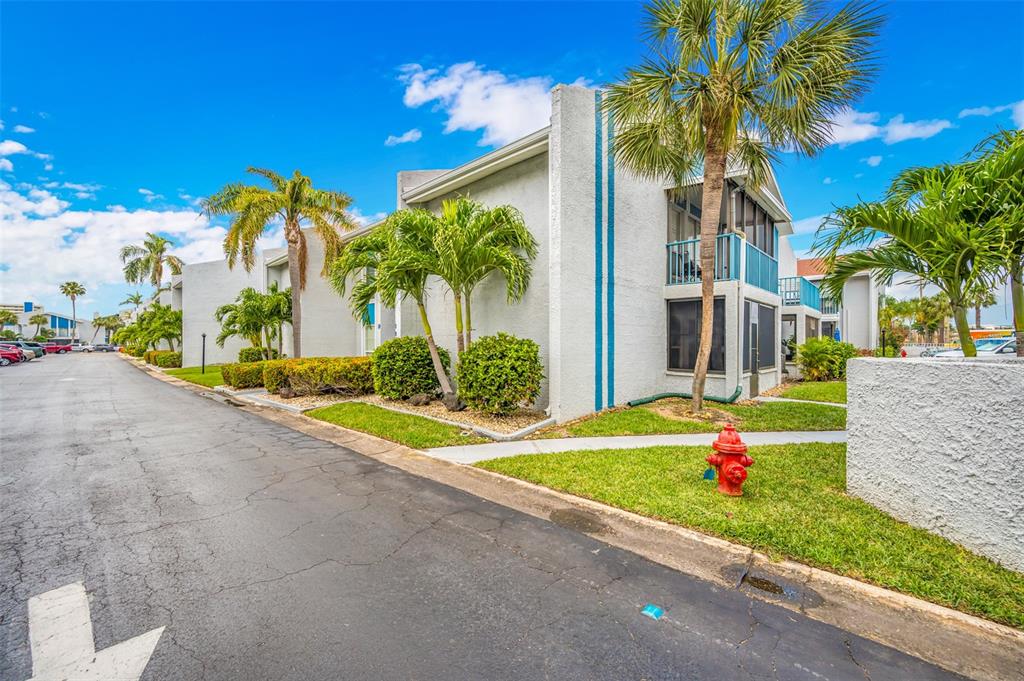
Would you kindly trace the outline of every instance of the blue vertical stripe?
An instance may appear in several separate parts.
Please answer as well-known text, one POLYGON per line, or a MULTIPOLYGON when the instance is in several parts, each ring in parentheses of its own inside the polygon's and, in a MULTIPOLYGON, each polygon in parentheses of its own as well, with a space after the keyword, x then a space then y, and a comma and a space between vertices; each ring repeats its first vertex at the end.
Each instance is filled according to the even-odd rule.
POLYGON ((595 384, 595 411, 600 411, 602 407, 602 354, 603 346, 602 309, 602 275, 603 259, 602 236, 602 207, 603 202, 602 191, 602 139, 601 96, 599 90, 595 94, 595 289, 595 356, 594 360, 595 384))
POLYGON ((615 294, 615 251, 614 228, 615 213, 614 160, 614 148, 613 144, 614 130, 614 121, 609 113, 607 124, 607 222, 606 226, 607 274, 607 351, 606 355, 607 363, 607 406, 612 407, 615 403, 615 320, 614 316, 615 294))

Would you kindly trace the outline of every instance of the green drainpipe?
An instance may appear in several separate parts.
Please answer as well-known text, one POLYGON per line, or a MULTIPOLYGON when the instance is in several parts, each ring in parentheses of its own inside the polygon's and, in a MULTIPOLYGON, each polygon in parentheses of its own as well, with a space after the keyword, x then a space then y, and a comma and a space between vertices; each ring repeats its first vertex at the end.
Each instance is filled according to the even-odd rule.
MULTIPOLYGON (((678 398, 691 399, 693 394, 678 392, 667 392, 657 394, 647 397, 634 400, 627 402, 627 406, 634 407, 651 403, 662 399, 675 397, 678 398)), ((718 403, 729 404, 734 403, 740 396, 742 392, 742 386, 737 386, 733 394, 727 398, 705 395, 704 400, 718 403)))

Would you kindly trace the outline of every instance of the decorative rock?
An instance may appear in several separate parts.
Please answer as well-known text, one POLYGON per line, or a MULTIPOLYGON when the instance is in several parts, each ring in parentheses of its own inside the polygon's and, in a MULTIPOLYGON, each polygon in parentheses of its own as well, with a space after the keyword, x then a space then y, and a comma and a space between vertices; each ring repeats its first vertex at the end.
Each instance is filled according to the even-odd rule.
POLYGON ((434 397, 425 393, 419 393, 409 398, 409 403, 413 406, 425 406, 429 404, 433 401, 434 397))

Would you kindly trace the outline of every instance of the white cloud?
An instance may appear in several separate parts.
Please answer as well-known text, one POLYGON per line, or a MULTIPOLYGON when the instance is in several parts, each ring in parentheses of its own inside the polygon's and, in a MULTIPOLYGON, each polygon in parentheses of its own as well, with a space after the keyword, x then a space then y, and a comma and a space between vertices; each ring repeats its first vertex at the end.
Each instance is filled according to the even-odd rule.
POLYGON ((13 164, 9 159, 5 158, 0 158, 0 171, 13 172, 13 164))
POLYGON ((825 177, 823 181, 823 184, 828 185, 834 184, 838 181, 830 177, 825 177))
POLYGON ((863 177, 864 175, 864 173, 856 173, 854 176, 855 179, 859 179, 863 177))
POLYGON ((417 142, 421 139, 422 135, 421 131, 417 128, 413 128, 398 136, 393 135, 389 135, 384 142, 385 146, 395 146, 400 144, 417 142))
POLYGON ((19 142, 11 140, 0 141, 0 156, 6 156, 20 154, 28 154, 32 152, 23 144, 19 142))
POLYGON ((436 101, 436 108, 448 115, 444 132, 483 130, 479 145, 498 145, 505 144, 548 125, 550 121, 550 91, 554 83, 550 77, 521 78, 482 68, 474 62, 465 62, 452 65, 443 72, 437 69, 426 69, 417 63, 402 66, 399 80, 406 85, 403 101, 407 107, 415 108, 436 101))
POLYGON ((819 227, 828 215, 823 214, 794 221, 792 224, 794 235, 809 234, 813 234, 819 227))
POLYGON ((883 157, 879 155, 873 155, 860 160, 865 163, 871 167, 878 167, 883 160, 883 157))
POLYGON ((999 113, 1010 112, 1014 124, 1020 129, 1024 129, 1024 99, 1018 102, 997 106, 983 106, 971 108, 966 108, 960 111, 958 118, 963 118, 976 116, 989 117, 999 113))
POLYGON ((927 139, 953 126, 951 122, 939 119, 910 122, 905 122, 903 114, 899 114, 891 119, 885 126, 884 142, 890 144, 912 139, 927 139))
POLYGON ((880 124, 880 115, 876 112, 859 112, 848 108, 834 118, 832 124, 833 143, 844 146, 877 138, 881 138, 885 144, 889 145, 912 139, 927 139, 946 129, 952 128, 953 124, 949 120, 939 119, 912 121, 906 121, 904 114, 897 114, 884 124, 880 124))
POLYGON ((348 211, 350 216, 358 226, 363 227, 380 221, 387 217, 387 212, 380 212, 367 215, 363 214, 361 210, 357 208, 352 208, 348 211))
POLYGON ((147 203, 150 203, 157 200, 165 198, 164 196, 146 188, 139 188, 138 193, 142 195, 147 203))
POLYGON ((33 133, 36 131, 35 129, 24 125, 17 125, 13 128, 13 132, 18 133, 28 134, 33 133))

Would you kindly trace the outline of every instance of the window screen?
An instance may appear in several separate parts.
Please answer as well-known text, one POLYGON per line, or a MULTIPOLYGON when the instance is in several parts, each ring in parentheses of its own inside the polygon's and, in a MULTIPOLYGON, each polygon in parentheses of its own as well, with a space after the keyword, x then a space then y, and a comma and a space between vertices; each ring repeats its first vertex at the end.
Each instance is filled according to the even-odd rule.
MULTIPOLYGON (((668 354, 668 369, 692 371, 695 366, 699 343, 702 305, 699 299, 678 301, 670 301, 668 305, 669 323, 668 354)), ((713 315, 712 346, 709 364, 709 372, 725 372, 725 298, 715 298, 713 306, 713 315)))

